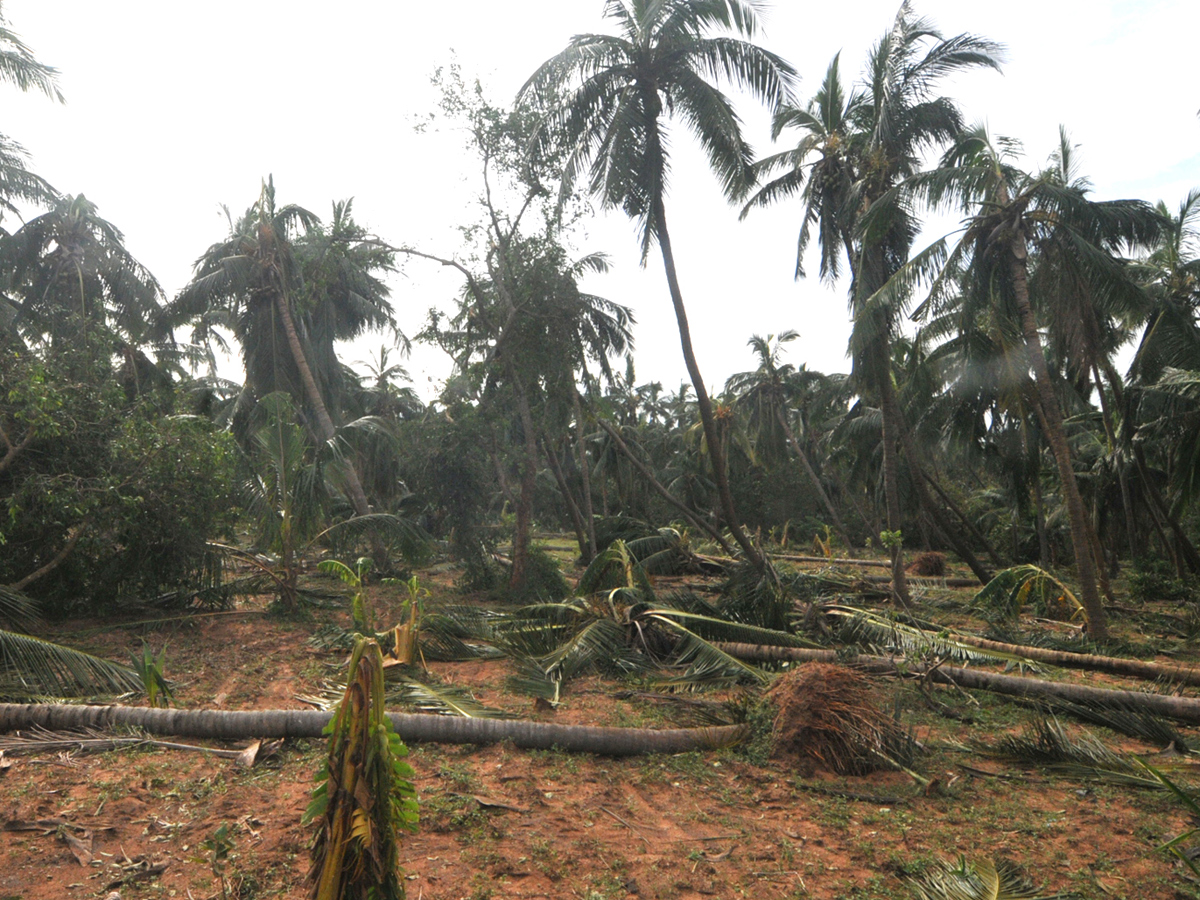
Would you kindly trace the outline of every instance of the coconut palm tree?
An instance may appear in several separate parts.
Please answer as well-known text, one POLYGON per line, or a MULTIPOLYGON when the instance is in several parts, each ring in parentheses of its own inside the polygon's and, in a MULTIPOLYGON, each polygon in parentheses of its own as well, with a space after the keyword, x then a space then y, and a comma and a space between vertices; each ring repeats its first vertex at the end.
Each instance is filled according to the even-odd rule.
MULTIPOLYGON (((391 313, 384 304, 386 289, 373 273, 390 268, 391 252, 367 240, 350 218, 350 204, 335 206, 333 227, 322 232, 317 216, 297 205, 276 206, 273 178, 264 182, 257 202, 237 221, 230 220, 230 237, 212 247, 197 261, 194 278, 171 303, 159 326, 169 328, 193 321, 197 344, 220 339, 215 327, 229 327, 240 344, 248 380, 234 420, 243 430, 256 400, 281 389, 302 403, 315 438, 324 443, 334 439, 337 432, 326 397, 341 374, 333 350, 333 340, 354 337, 368 328, 392 323, 391 313)), ((346 492, 356 515, 366 516, 371 510, 353 462, 341 468, 346 492)))
POLYGON ((848 550, 853 554, 853 543, 836 507, 831 501, 813 464, 790 424, 791 408, 802 397, 803 382, 819 375, 781 361, 783 345, 799 337, 798 331, 786 330, 776 337, 770 334, 766 339, 754 334, 748 343, 757 355, 759 364, 757 370, 732 375, 727 382, 727 390, 737 397, 735 403, 746 411, 749 427, 756 433, 755 448, 758 457, 785 456, 787 446, 795 453, 805 474, 848 550))
MULTIPOLYGON (((0 6, 0 81, 8 82, 24 92, 37 91, 61 103, 64 99, 57 82, 58 70, 38 61, 30 49, 9 26, 0 6)), ((47 206, 57 200, 57 194, 49 184, 28 169, 28 154, 16 141, 4 134, 0 134, 0 211, 16 212, 15 202, 23 201, 47 206)), ((0 305, 0 315, 5 310, 0 305)))
MULTIPOLYGON (((942 515, 925 490, 924 476, 897 403, 892 379, 890 342, 897 333, 902 309, 873 301, 879 290, 906 260, 919 227, 913 209, 899 201, 895 188, 920 168, 922 152, 951 140, 961 128, 961 116, 955 102, 935 92, 943 78, 975 67, 999 68, 1000 46, 970 33, 944 38, 927 20, 914 16, 908 1, 902 5, 891 28, 870 51, 862 92, 847 92, 841 85, 836 56, 818 93, 806 108, 784 107, 775 118, 776 137, 792 127, 801 131, 797 147, 761 161, 759 175, 776 175, 756 193, 746 209, 802 193, 806 206, 798 244, 797 276, 803 273, 799 258, 807 244, 809 227, 817 227, 822 256, 821 273, 827 280, 837 278, 843 251, 850 271, 851 352, 855 384, 876 396, 881 410, 884 489, 889 531, 900 531, 899 465, 896 444, 902 445, 914 474, 912 483, 924 507, 937 519, 942 515), (815 150, 821 157, 809 166, 806 159, 815 150)), ((892 542, 893 588, 902 600, 908 595, 899 542, 892 542)), ((941 529, 982 579, 986 574, 952 527, 941 529)))
POLYGON ((725 81, 773 107, 787 100, 793 71, 788 63, 750 42, 758 26, 757 4, 743 0, 607 0, 603 13, 615 26, 617 34, 585 34, 574 37, 566 49, 543 64, 522 88, 521 98, 535 97, 548 110, 534 146, 560 145, 570 150, 565 183, 586 172, 588 188, 608 208, 619 208, 640 225, 643 262, 656 241, 662 256, 686 366, 695 391, 713 464, 722 513, 730 530, 748 558, 762 567, 763 559, 741 527, 730 490, 713 409, 692 345, 689 324, 668 230, 665 201, 670 162, 669 123, 678 122, 699 141, 727 196, 735 199, 749 189, 753 159, 730 100, 715 83, 725 81))
POLYGON ((5 289, 0 300, 0 308, 7 307, 7 315, 0 313, 0 324, 29 338, 69 339, 84 322, 113 329, 128 346, 144 342, 150 335, 150 326, 162 310, 163 292, 154 276, 127 251, 121 231, 97 214, 97 207, 82 195, 62 197, 45 213, 29 220, 12 234, 0 235, 0 272, 4 273, 5 289))
POLYGON ((1036 310, 1060 301, 1059 286, 1070 283, 1079 291, 1103 297, 1128 290, 1129 273, 1121 255, 1126 248, 1151 245, 1167 231, 1167 223, 1146 202, 1130 200, 1100 202, 1089 199, 1085 184, 1064 182, 1058 161, 1048 171, 1031 175, 1016 167, 1017 142, 991 139, 984 128, 963 134, 945 155, 940 168, 910 179, 908 188, 937 205, 956 205, 968 214, 961 237, 952 248, 944 238, 918 257, 905 273, 893 280, 892 288, 905 289, 903 283, 925 271, 938 270, 927 304, 936 310, 950 303, 970 304, 1020 325, 1021 369, 1032 374, 1036 389, 1035 411, 1055 459, 1069 519, 1081 599, 1092 639, 1100 641, 1107 638, 1107 625, 1100 599, 1092 534, 1072 462, 1059 388, 1051 375, 1036 310))

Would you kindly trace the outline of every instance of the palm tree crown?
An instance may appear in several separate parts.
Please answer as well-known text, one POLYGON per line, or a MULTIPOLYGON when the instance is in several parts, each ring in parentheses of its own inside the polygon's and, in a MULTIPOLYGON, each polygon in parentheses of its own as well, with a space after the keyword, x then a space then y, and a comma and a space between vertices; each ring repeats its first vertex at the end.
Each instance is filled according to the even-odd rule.
POLYGON ((654 206, 665 195, 671 163, 665 118, 677 119, 700 143, 727 196, 738 198, 749 188, 752 178, 752 150, 741 134, 741 121, 730 100, 715 84, 721 80, 748 91, 756 98, 774 108, 789 98, 793 69, 786 61, 748 41, 757 32, 760 3, 743 0, 607 0, 603 14, 616 25, 616 34, 581 34, 573 38, 567 48, 541 66, 522 89, 522 96, 531 95, 550 105, 550 112, 536 140, 541 143, 559 142, 570 148, 565 184, 586 171, 589 191, 600 197, 605 207, 621 209, 641 226, 643 258, 664 225, 654 206), (726 29, 747 39, 708 34, 712 29, 726 29))

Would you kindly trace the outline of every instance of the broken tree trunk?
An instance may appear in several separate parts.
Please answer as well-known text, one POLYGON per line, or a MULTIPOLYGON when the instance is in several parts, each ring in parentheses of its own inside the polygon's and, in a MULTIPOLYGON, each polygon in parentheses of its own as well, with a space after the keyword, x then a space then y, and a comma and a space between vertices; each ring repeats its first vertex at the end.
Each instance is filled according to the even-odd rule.
MULTIPOLYGON (((558 749, 612 756, 682 752, 731 746, 746 737, 748 727, 740 725, 679 729, 650 729, 579 726, 524 721, 413 714, 387 713, 396 731, 404 741, 483 744, 510 741, 522 749, 558 749)), ((272 710, 238 711, 161 709, 140 707, 39 704, 0 704, 0 732, 38 727, 52 731, 137 727, 154 734, 236 740, 252 738, 319 738, 334 713, 320 710, 272 710)))

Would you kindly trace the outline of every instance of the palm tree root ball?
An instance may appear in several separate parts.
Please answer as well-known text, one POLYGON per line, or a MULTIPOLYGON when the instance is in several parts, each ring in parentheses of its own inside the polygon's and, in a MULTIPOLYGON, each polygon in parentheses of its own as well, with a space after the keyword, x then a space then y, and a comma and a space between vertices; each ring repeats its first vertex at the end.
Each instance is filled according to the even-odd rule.
POLYGON ((803 664, 780 676, 768 691, 766 697, 776 710, 772 733, 773 756, 791 762, 807 777, 819 769, 841 775, 861 775, 891 765, 898 748, 906 742, 907 736, 892 717, 883 712, 876 700, 877 690, 864 675, 844 666, 816 662, 803 664))

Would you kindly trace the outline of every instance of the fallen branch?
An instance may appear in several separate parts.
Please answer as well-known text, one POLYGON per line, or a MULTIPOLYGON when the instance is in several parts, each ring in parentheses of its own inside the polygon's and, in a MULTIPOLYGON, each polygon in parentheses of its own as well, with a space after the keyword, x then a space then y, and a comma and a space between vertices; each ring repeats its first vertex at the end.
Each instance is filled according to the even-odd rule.
MULTIPOLYGON (((646 729, 564 725, 551 723, 414 714, 388 713, 396 731, 405 741, 483 744, 510 741, 520 748, 560 750, 618 756, 711 749, 734 745, 746 736, 749 726, 741 725, 678 729, 646 729)), ((149 733, 228 740, 259 738, 320 738, 333 713, 319 710, 273 710, 239 711, 162 709, 140 707, 39 704, 0 704, 0 733, 36 727, 52 731, 137 727, 149 733)))

